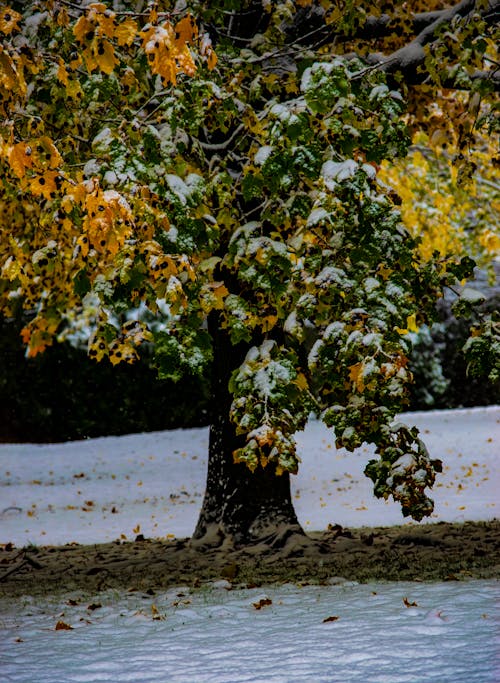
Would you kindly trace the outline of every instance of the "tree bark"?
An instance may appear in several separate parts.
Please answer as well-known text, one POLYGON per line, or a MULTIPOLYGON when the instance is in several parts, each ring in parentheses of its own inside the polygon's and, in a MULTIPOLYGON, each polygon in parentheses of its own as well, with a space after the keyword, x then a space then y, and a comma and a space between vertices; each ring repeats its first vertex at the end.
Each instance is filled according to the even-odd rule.
POLYGON ((232 345, 227 333, 219 328, 216 316, 210 316, 209 326, 213 341, 214 356, 213 363, 212 396, 208 468, 205 494, 198 522, 192 538, 193 545, 217 546, 227 543, 238 546, 262 542, 275 546, 283 545, 292 534, 305 535, 297 519, 291 498, 290 477, 288 473, 277 476, 271 465, 265 468, 259 466, 253 473, 243 464, 234 464, 233 451, 244 443, 244 437, 238 436, 229 416, 232 398, 229 392, 228 384, 232 371, 241 364, 250 345, 245 344, 232 345))

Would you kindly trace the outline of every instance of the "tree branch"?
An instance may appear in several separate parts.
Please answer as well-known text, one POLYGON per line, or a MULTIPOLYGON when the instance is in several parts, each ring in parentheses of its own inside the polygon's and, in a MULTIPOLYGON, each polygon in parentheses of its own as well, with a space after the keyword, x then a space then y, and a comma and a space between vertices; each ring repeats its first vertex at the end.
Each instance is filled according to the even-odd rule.
MULTIPOLYGON (((383 14, 377 17, 373 16, 368 17, 366 22, 361 29, 364 38, 380 38, 391 34, 397 26, 394 18, 387 14, 383 14)), ((429 26, 442 18, 445 13, 449 12, 448 8, 447 10, 438 10, 414 14, 410 20, 412 25, 413 34, 418 35, 429 26)))
MULTIPOLYGON (((449 24, 456 17, 466 18, 475 8, 476 0, 462 0, 455 7, 435 13, 429 13, 429 15, 438 15, 409 43, 387 57, 379 54, 368 56, 367 61, 372 64, 378 64, 380 69, 389 74, 400 72, 413 83, 421 82, 425 78, 425 74, 418 74, 416 69, 424 63, 426 55, 425 46, 433 41, 438 30, 445 24, 449 24)), ((487 9, 481 11, 483 18, 487 19, 489 23, 493 23, 500 4, 500 0, 491 0, 487 9)), ((496 90, 500 90, 500 75, 496 70, 489 72, 477 72, 470 77, 474 78, 491 79, 494 84, 496 90)), ((452 88, 455 84, 452 77, 446 85, 452 88)))

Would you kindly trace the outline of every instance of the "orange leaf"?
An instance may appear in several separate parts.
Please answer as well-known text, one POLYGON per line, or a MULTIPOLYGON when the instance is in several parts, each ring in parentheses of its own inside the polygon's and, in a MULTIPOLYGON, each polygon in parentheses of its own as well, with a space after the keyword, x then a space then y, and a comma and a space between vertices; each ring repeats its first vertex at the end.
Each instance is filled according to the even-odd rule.
POLYGON ((56 625, 55 628, 56 631, 63 630, 73 630, 73 627, 66 623, 61 620, 59 620, 56 625))
POLYGON ((23 344, 27 344, 29 341, 31 337, 31 331, 29 327, 25 326, 21 331, 20 333, 23 343, 23 344))
POLYGON ((187 15, 176 24, 175 29, 175 37, 176 43, 180 43, 182 45, 186 43, 192 42, 193 38, 196 38, 198 34, 198 29, 196 23, 194 19, 191 15, 187 15))
POLYGON ((361 393, 364 391, 365 387, 363 373, 364 366, 363 362, 359 362, 349 367, 349 377, 351 381, 353 381, 358 391, 361 393))
POLYGON ((33 164, 32 151, 32 147, 24 142, 15 144, 10 150, 9 157, 9 163, 13 171, 19 178, 23 178, 25 176, 26 170, 32 168, 33 164))
POLYGON ((208 54, 207 61, 207 65, 209 70, 213 70, 217 64, 218 58, 214 50, 210 50, 208 54))

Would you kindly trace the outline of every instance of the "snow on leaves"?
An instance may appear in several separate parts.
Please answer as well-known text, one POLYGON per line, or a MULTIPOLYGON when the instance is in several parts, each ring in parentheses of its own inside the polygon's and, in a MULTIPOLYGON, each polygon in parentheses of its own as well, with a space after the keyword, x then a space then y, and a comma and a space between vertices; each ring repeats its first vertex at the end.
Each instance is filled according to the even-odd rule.
MULTIPOLYGON (((87 8, 86 13, 80 17, 73 27, 73 32, 76 42, 82 49, 82 56, 89 72, 98 71, 110 75, 120 63, 116 48, 130 48, 136 39, 140 40, 141 46, 145 53, 152 73, 160 76, 165 85, 177 83, 177 74, 182 73, 192 77, 196 71, 196 64, 189 46, 195 44, 198 38, 198 28, 194 18, 189 14, 174 24, 168 20, 160 24, 156 24, 154 11, 150 16, 150 22, 141 29, 135 19, 129 16, 123 20, 103 3, 91 3, 87 8)), ((202 40, 200 53, 206 59, 209 69, 215 67, 216 57, 207 36, 202 40)))
MULTIPOLYGON (((134 362, 141 344, 153 345, 160 376, 181 380, 184 373, 204 374, 212 358, 213 328, 234 344, 244 361, 233 369, 231 418, 245 443, 233 456, 250 467, 295 472, 298 464, 293 434, 303 427, 312 409, 336 432, 337 444, 352 449, 366 440, 376 444, 382 464, 369 466, 378 493, 395 496, 412 515, 429 514, 424 489, 432 483, 435 466, 412 436, 388 429, 394 416, 404 408, 411 372, 408 365, 411 332, 432 318, 441 287, 466 275, 455 262, 422 252, 401 221, 399 197, 380 181, 380 161, 406 154, 409 141, 402 97, 388 86, 384 74, 359 59, 332 58, 327 51, 308 56, 306 68, 280 70, 279 47, 283 23, 294 19, 295 4, 268 3, 269 25, 256 44, 230 47, 219 41, 224 58, 218 62, 204 24, 218 37, 227 33, 227 14, 201 4, 199 18, 182 8, 168 14, 156 7, 135 13, 104 2, 40 3, 19 13, 0 9, 0 268, 0 309, 10 316, 19 304, 32 314, 22 333, 30 356, 41 351, 79 315, 90 323, 89 354, 98 360, 134 362), (402 470, 400 457, 410 454, 415 462, 402 470)), ((303 52, 290 43, 286 59, 303 62, 303 52)), ((349 32, 367 18, 350 12, 349 32)))
POLYGON ((265 468, 272 461, 278 474, 287 471, 295 472, 299 464, 293 434, 304 427, 310 410, 314 404, 305 375, 300 371, 297 357, 292 351, 280 347, 272 340, 267 340, 259 347, 252 347, 249 351, 244 363, 233 375, 230 383, 234 398, 230 416, 236 423, 238 432, 246 435, 247 444, 234 453, 235 462, 243 462, 253 471, 259 464, 265 468))
POLYGON ((410 429, 404 425, 398 423, 381 428, 385 438, 377 447, 378 460, 370 460, 365 470, 365 474, 374 481, 374 492, 376 496, 386 498, 390 495, 401 504, 403 515, 410 515, 418 521, 432 513, 433 503, 425 494, 425 488, 430 487, 434 484, 436 473, 442 471, 442 463, 439 459, 432 460, 424 444, 418 437, 418 432, 416 428, 410 429))

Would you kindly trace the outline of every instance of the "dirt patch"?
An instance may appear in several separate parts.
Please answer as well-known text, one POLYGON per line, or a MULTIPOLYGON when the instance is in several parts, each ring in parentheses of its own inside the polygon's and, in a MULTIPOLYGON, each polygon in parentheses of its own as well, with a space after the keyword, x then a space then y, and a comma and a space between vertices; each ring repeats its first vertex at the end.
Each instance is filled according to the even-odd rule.
POLYGON ((334 581, 336 577, 363 582, 374 580, 464 580, 474 578, 500 578, 500 520, 488 522, 469 522, 462 524, 437 523, 416 526, 345 529, 339 526, 331 527, 325 532, 309 534, 308 540, 294 534, 280 549, 259 546, 236 549, 228 544, 221 548, 193 548, 188 540, 165 541, 148 539, 86 546, 79 545, 15 548, 8 544, 0 549, 0 596, 47 595, 75 591, 94 593, 105 589, 159 591, 178 585, 200 586, 207 581, 225 579, 237 586, 254 586, 281 582, 310 583, 326 583, 334 581))

